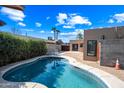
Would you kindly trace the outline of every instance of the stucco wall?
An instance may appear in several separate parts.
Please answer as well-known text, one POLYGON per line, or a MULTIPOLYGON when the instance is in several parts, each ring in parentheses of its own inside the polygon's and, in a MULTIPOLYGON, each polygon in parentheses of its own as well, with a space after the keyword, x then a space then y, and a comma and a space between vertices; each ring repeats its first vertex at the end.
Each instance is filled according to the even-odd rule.
POLYGON ((70 40, 70 51, 74 51, 72 49, 72 45, 74 44, 78 44, 78 51, 83 52, 83 47, 80 47, 81 42, 83 45, 83 40, 70 40))
POLYGON ((95 29, 85 30, 84 33, 84 60, 86 60, 97 61, 99 58, 99 53, 98 55, 99 47, 99 41, 101 40, 101 36, 104 35, 105 36, 105 40, 117 39, 116 38, 118 37, 123 38, 124 36, 124 26, 120 26, 120 27, 115 28, 117 27, 107 28, 95 29), (97 40, 97 55, 93 57, 94 56, 87 56, 87 41, 90 40, 97 40), (117 33, 116 31, 117 28, 117 33))
POLYGON ((118 57, 119 61, 119 62, 124 69, 124 39, 119 39, 121 40, 105 40, 101 42, 101 54, 100 61, 100 65, 111 66, 115 66, 115 64, 118 57))
POLYGON ((47 52, 47 54, 55 54, 61 51, 61 45, 51 44, 46 44, 48 49, 47 52))

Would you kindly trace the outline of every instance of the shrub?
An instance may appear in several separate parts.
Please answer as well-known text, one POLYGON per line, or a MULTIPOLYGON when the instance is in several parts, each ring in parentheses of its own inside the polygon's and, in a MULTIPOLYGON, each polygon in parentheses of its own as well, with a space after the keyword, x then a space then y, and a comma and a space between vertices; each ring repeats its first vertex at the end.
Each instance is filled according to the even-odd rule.
POLYGON ((31 38, 26 37, 24 38, 21 36, 16 36, 12 34, 3 32, 0 32, 0 66, 1 66, 11 63, 26 59, 34 57, 39 56, 45 55, 47 51, 47 49, 45 41, 41 39, 31 38))

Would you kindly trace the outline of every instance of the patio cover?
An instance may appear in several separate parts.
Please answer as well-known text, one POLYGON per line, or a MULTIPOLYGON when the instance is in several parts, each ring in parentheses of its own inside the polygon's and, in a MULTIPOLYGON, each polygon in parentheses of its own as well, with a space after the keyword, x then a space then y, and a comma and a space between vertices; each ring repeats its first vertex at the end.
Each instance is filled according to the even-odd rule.
POLYGON ((2 6, 14 9, 23 11, 24 10, 24 6, 22 5, 2 5, 2 6))

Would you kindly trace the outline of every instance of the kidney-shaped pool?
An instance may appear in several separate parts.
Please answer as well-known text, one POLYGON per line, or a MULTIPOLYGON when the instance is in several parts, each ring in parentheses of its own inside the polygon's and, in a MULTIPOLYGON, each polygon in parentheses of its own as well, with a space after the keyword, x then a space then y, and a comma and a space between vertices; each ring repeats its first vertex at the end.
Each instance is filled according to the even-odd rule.
POLYGON ((45 57, 40 59, 39 59, 33 62, 24 64, 16 67, 6 72, 3 76, 4 79, 8 81, 17 82, 35 82, 40 83, 45 85, 49 88, 105 88, 107 87, 105 83, 101 80, 95 76, 90 73, 87 73, 87 71, 77 68, 69 64, 68 60, 63 58, 57 57, 45 57))

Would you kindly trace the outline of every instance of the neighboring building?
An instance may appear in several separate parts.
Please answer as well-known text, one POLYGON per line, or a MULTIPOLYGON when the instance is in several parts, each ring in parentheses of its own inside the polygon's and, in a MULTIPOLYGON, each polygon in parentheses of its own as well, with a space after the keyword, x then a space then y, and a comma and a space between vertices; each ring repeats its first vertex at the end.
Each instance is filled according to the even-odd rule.
POLYGON ((83 52, 83 40, 70 40, 70 51, 78 51, 83 52))
POLYGON ((124 57, 121 55, 124 55, 124 26, 121 26, 119 27, 104 28, 85 30, 84 33, 84 60, 96 61, 100 61, 100 64, 103 65, 114 66, 115 62, 118 57, 121 62, 123 60, 124 62, 124 57))
POLYGON ((58 52, 57 47, 56 49, 57 45, 56 47, 56 43, 57 42, 48 40, 46 41, 47 49, 47 54, 55 54, 53 53, 58 52))
POLYGON ((60 45, 64 44, 62 40, 60 39, 56 41, 56 44, 60 45))
POLYGON ((61 51, 70 51, 70 44, 69 43, 65 43, 61 45, 61 51))
POLYGON ((47 49, 47 54, 56 54, 60 52, 61 50, 61 44, 58 44, 57 41, 55 41, 47 40, 46 43, 47 47, 48 51, 47 49))
POLYGON ((53 40, 53 38, 52 37, 48 37, 48 40, 53 40))

